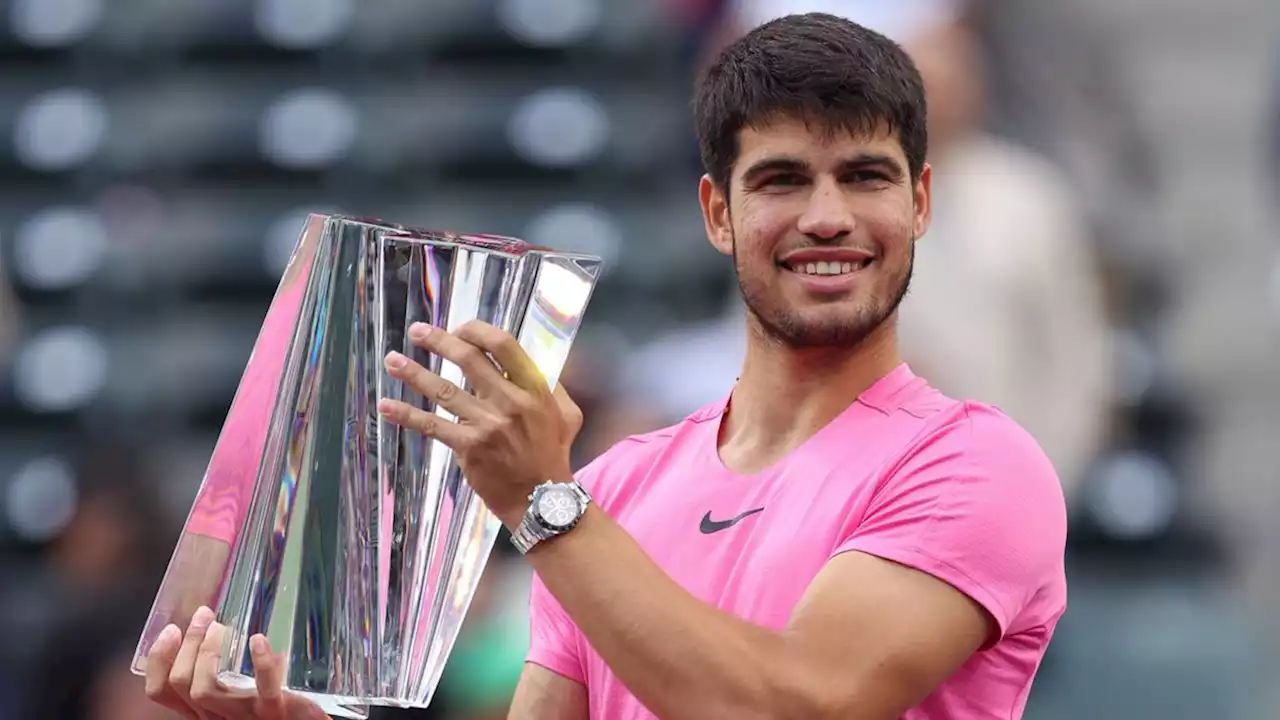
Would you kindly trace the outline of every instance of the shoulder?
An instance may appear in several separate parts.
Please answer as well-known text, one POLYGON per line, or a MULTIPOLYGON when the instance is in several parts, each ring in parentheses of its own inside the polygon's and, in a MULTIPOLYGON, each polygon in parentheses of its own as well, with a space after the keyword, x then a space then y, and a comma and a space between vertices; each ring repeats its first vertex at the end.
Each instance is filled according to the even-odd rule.
POLYGON ((917 451, 926 453, 953 452, 972 469, 1003 474, 1014 471, 1021 477, 1028 478, 1035 477, 1037 481, 1055 487, 1059 486, 1057 474, 1048 457, 1036 439, 1020 424, 995 406, 969 400, 957 402, 944 421, 939 423, 923 440, 917 451))
POLYGON ((970 399, 956 400, 944 396, 940 402, 935 402, 933 415, 927 418, 922 431, 913 443, 916 452, 939 447, 963 453, 965 457, 992 460, 1017 459, 1032 463, 1039 463, 1052 473, 1047 457, 1034 437, 1020 424, 996 406, 970 399))
POLYGON ((871 503, 885 513, 918 512, 932 517, 931 528, 1002 536, 1014 543, 1018 534, 1034 532, 1047 556, 1063 551, 1066 542, 1067 516, 1065 496, 1060 479, 1046 453, 1028 431, 996 407, 971 400, 955 400, 934 391, 916 394, 927 402, 905 403, 900 409, 910 428, 880 473, 871 503))
POLYGON ((860 524, 853 541, 854 549, 869 548, 872 554, 907 553, 918 568, 947 580, 984 604, 1006 630, 1047 622, 1062 612, 1065 601, 1065 550, 1068 527, 1066 505, 1061 485, 1049 459, 1031 435, 998 409, 981 403, 955 401, 926 418, 916 435, 882 479, 868 515, 860 524))
POLYGON ((944 537, 949 534, 979 542, 1018 548, 1024 559, 1053 574, 1062 562, 1068 527, 1065 493, 1052 463, 1036 440, 1018 423, 993 406, 965 400, 940 413, 916 439, 891 482, 899 484, 900 491, 928 501, 937 520, 933 527, 944 537))
POLYGON ((709 408, 702 408, 678 422, 646 433, 632 435, 619 440, 576 473, 576 478, 598 503, 606 505, 632 495, 635 488, 642 484, 656 465, 685 442, 691 432, 696 431, 699 425, 710 420, 709 408))
POLYGON ((996 407, 975 401, 948 400, 934 406, 934 412, 925 418, 920 430, 901 456, 898 469, 930 469, 932 474, 962 478, 982 478, 985 485, 997 490, 1015 492, 1018 497, 1036 497, 1054 507, 1064 503, 1061 485, 1057 472, 1042 447, 1026 429, 996 407))

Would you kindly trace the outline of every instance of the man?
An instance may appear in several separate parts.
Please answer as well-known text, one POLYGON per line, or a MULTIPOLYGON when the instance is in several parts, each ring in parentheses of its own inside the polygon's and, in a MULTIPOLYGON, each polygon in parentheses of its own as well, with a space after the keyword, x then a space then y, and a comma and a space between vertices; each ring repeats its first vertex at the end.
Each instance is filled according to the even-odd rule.
MULTIPOLYGON (((1107 439, 1115 386, 1111 364, 1112 329, 1104 305, 1104 280, 1074 192, 1054 165, 1030 150, 985 131, 987 69, 980 57, 979 41, 965 16, 968 3, 961 0, 735 0, 727 24, 745 31, 778 17, 803 11, 826 10, 877 31, 904 46, 923 78, 928 108, 928 161, 933 179, 929 236, 914 255, 912 295, 896 319, 901 358, 943 393, 993 404, 1032 434, 1054 464, 1070 505, 1080 503, 1085 479, 1107 439)), ((745 309, 736 292, 720 317, 672 328, 629 356, 628 405, 656 408, 672 421, 729 392, 746 344, 745 309), (682 372, 673 378, 665 365, 678 356, 682 372)))
MULTIPOLYGON (((539 577, 532 592, 532 648, 510 712, 516 720, 769 718, 964 719, 1018 717, 1065 603, 1065 510, 1059 482, 1043 453, 1012 421, 987 406, 945 398, 898 360, 894 319, 910 280, 914 244, 930 224, 930 180, 921 79, 903 51, 881 35, 828 15, 810 14, 767 23, 728 47, 699 83, 695 114, 707 173, 698 189, 708 236, 714 248, 733 259, 749 315, 750 341, 739 381, 730 394, 669 428, 620 442, 571 480, 568 450, 582 418, 563 392, 553 393, 514 339, 490 326, 472 323, 452 331, 416 326, 414 342, 459 364, 477 392, 468 395, 400 355, 388 356, 387 369, 457 416, 456 424, 385 399, 379 407, 387 418, 452 446, 473 487, 511 531, 539 577)), ((224 718, 315 718, 317 710, 280 692, 280 667, 260 636, 252 641, 260 691, 249 697, 218 688, 213 670, 223 630, 202 610, 185 635, 169 626, 153 651, 147 692, 196 718, 195 707, 224 718)))

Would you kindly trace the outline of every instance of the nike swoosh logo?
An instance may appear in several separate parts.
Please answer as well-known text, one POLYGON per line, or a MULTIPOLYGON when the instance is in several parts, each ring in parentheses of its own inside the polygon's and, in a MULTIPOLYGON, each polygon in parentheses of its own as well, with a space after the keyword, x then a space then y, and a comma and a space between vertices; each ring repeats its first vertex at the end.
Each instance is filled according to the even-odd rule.
POLYGON ((745 511, 734 517, 727 520, 720 521, 716 521, 711 518, 711 514, 709 511, 702 519, 700 525, 700 531, 704 534, 712 534, 729 528, 735 525, 745 518, 761 512, 766 508, 761 507, 756 509, 745 511))

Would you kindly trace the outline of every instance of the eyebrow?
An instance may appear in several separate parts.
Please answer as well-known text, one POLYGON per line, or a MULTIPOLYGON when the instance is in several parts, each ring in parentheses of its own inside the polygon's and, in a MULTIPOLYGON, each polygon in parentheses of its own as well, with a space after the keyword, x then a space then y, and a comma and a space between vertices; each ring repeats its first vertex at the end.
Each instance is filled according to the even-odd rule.
MULTIPOLYGON (((789 156, 773 156, 763 158, 749 166, 743 174, 743 182, 748 184, 766 174, 773 173, 810 173, 813 167, 804 160, 789 156)), ((850 171, 879 166, 896 179, 904 175, 903 168, 896 158, 886 154, 866 152, 857 154, 840 162, 838 172, 842 174, 850 171)))

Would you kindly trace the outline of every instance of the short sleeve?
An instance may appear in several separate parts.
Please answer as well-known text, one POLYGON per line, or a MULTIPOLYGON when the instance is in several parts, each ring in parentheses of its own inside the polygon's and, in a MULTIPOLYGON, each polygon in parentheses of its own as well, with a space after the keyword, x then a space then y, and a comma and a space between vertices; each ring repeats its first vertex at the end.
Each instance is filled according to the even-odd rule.
POLYGON ((530 648, 526 661, 536 664, 576 682, 585 684, 586 674, 578 648, 579 630, 535 573, 530 593, 530 648))
POLYGON ((1062 488, 1050 463, 1035 441, 1011 420, 991 409, 975 405, 960 419, 924 439, 882 483, 866 514, 835 552, 859 551, 923 571, 957 588, 985 608, 999 625, 1000 638, 1012 630, 1044 622, 1065 609, 1064 559, 1067 524, 1062 488), (1044 618, 1028 617, 1043 612, 1044 618))

